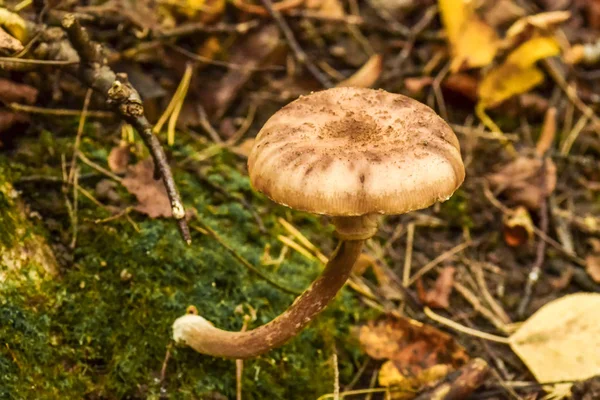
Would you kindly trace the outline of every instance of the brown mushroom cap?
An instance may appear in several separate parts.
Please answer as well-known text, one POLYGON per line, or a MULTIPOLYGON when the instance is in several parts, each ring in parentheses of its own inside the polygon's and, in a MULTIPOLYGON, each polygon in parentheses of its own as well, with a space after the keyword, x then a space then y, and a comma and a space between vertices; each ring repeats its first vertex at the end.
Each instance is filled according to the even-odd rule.
POLYGON ((325 90, 301 97, 284 107, 270 118, 259 133, 248 160, 249 172, 253 187, 276 202, 299 210, 334 216, 355 216, 373 213, 386 214, 400 214, 427 207, 436 202, 448 199, 464 180, 465 173, 457 138, 449 126, 430 108, 408 97, 379 90, 344 87, 325 90))

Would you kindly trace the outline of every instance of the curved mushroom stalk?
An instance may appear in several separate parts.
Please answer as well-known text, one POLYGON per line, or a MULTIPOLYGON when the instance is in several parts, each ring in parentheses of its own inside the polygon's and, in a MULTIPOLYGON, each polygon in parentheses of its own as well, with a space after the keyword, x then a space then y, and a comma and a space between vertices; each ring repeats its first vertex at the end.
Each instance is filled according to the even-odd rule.
POLYGON ((183 343, 201 353, 213 356, 238 359, 244 359, 257 356, 282 345, 298 333, 317 315, 324 309, 346 282, 351 272, 352 268, 362 249, 363 239, 352 241, 342 241, 322 273, 303 294, 299 296, 286 311, 270 322, 255 329, 243 332, 234 332, 222 330, 213 326, 208 320, 196 315, 186 315, 179 318, 173 323, 173 337, 175 341, 183 343))

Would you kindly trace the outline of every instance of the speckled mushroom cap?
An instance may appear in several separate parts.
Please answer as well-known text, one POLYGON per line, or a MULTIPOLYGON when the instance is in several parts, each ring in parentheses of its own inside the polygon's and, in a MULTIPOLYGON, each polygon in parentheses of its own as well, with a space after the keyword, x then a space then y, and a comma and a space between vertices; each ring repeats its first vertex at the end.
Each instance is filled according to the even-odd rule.
POLYGON ((344 87, 330 89, 303 96, 284 107, 270 118, 258 134, 248 161, 250 177, 253 187, 278 203, 300 210, 333 216, 356 216, 374 213, 383 214, 400 214, 427 207, 436 202, 448 199, 464 180, 465 173, 457 138, 449 126, 430 108, 408 97, 379 90, 344 87))

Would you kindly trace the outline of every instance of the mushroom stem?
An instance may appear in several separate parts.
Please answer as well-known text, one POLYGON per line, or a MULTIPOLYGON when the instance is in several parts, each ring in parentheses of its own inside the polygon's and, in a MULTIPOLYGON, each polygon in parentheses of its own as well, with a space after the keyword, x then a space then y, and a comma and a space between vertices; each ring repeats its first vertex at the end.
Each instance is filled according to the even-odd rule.
POLYGON ((354 264, 361 252, 363 240, 341 241, 334 255, 329 261, 321 275, 294 302, 286 311, 270 322, 255 329, 243 332, 234 332, 222 330, 215 327, 207 320, 197 315, 188 314, 177 319, 173 325, 173 337, 175 341, 184 343, 201 353, 213 356, 237 359, 245 359, 257 356, 282 345, 297 334, 317 315, 321 312, 343 286, 351 273, 354 264))

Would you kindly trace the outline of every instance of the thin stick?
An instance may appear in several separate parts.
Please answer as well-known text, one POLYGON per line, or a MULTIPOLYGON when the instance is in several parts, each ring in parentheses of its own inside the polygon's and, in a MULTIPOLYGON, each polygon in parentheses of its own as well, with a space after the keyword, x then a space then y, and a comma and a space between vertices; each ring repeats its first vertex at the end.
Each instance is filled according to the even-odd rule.
MULTIPOLYGON (((243 359, 236 359, 235 364, 236 362, 236 400, 242 400, 243 379, 243 375, 244 363, 243 359)), ((243 325, 240 332, 246 332, 250 318, 248 315, 245 315, 243 325)))
POLYGON ((495 327, 501 331, 506 333, 508 330, 506 323, 502 322, 496 315, 482 304, 474 293, 471 292, 467 287, 463 285, 459 282, 454 282, 453 287, 458 293, 462 295, 464 299, 468 301, 477 313, 478 313, 492 323, 495 327))
POLYGON ((83 162, 92 168, 103 174, 109 178, 116 181, 117 182, 122 182, 122 178, 116 175, 98 164, 90 160, 84 153, 80 152, 78 152, 77 157, 83 162))
POLYGON ((411 268, 414 236, 415 228, 415 222, 409 222, 407 229, 407 233, 406 252, 404 262, 403 277, 402 282, 403 286, 408 287, 409 285, 411 268))
POLYGON ((504 324, 508 324, 512 322, 510 318, 503 308, 498 303, 493 297, 489 291, 485 278, 485 275, 481 265, 475 262, 470 262, 469 265, 475 277, 475 279, 485 301, 486 301, 490 308, 502 322, 504 324))
POLYGON ((340 398, 340 387, 339 376, 338 359, 337 354, 334 350, 334 352, 332 356, 332 360, 334 372, 334 384, 333 399, 335 400, 339 400, 340 398))
POLYGON ((85 97, 82 112, 80 117, 76 136, 74 146, 73 154, 70 166, 70 170, 68 180, 68 182, 72 182, 75 169, 76 165, 77 157, 79 153, 79 148, 87 114, 87 111, 91 97, 92 91, 91 89, 87 89, 85 97))
POLYGON ((290 223, 281 217, 277 219, 283 227, 293 236, 305 247, 313 253, 323 264, 327 263, 328 259, 325 255, 321 253, 319 249, 311 242, 295 227, 290 223))
POLYGON ((34 65, 57 66, 69 66, 78 65, 80 61, 56 60, 43 60, 29 59, 9 57, 0 57, 0 69, 4 69, 4 65, 2 63, 27 64, 34 65))
POLYGON ((441 324, 449 327, 455 330, 466 334, 472 336, 480 338, 486 340, 504 344, 508 344, 510 343, 508 338, 495 335, 473 329, 462 325, 442 316, 437 314, 432 311, 429 307, 425 306, 423 310, 426 316, 435 321, 441 324))
POLYGON ((310 260, 315 260, 315 257, 307 250, 303 247, 287 237, 282 235, 278 235, 277 238, 283 243, 289 247, 295 250, 310 260))
POLYGON ((309 71, 324 87, 329 88, 334 86, 327 76, 314 64, 303 50, 295 38, 294 35, 289 26, 279 11, 275 8, 270 0, 261 0, 264 6, 282 32, 286 39, 297 61, 301 64, 305 65, 309 71))
MULTIPOLYGON (((539 239, 536 250, 536 258, 529 274, 525 288, 522 300, 517 310, 517 315, 524 317, 533 293, 533 289, 539 279, 544 261, 546 248, 546 241, 539 239)), ((547 234, 549 225, 548 208, 547 202, 548 200, 544 198, 540 207, 540 228, 543 233, 547 234)), ((542 169, 542 178, 545 182, 545 160, 542 169)))
POLYGON ((108 101, 120 114, 122 118, 137 130, 153 158, 155 167, 155 179, 162 178, 164 184, 171 203, 173 217, 177 220, 180 232, 186 243, 191 244, 191 238, 185 217, 186 213, 174 180, 165 154, 158 139, 152 132, 152 127, 145 115, 143 103, 138 92, 129 82, 126 74, 115 74, 106 62, 101 45, 92 41, 87 32, 73 14, 66 14, 62 21, 63 28, 66 32, 71 43, 81 58, 79 69, 79 74, 82 80, 91 88, 106 96, 108 101))
MULTIPOLYGON (((9 108, 14 111, 24 112, 34 114, 46 115, 59 116, 69 116, 80 117, 82 113, 82 110, 59 109, 46 108, 27 105, 16 103, 12 103, 8 104, 9 108)), ((94 118, 112 118, 116 115, 112 112, 100 111, 89 111, 89 109, 86 113, 87 117, 94 118)))
POLYGON ((408 285, 409 286, 416 282, 417 278, 418 279, 435 267, 442 262, 472 245, 472 242, 468 241, 458 245, 451 249, 443 253, 430 262, 424 266, 409 280, 408 285))

